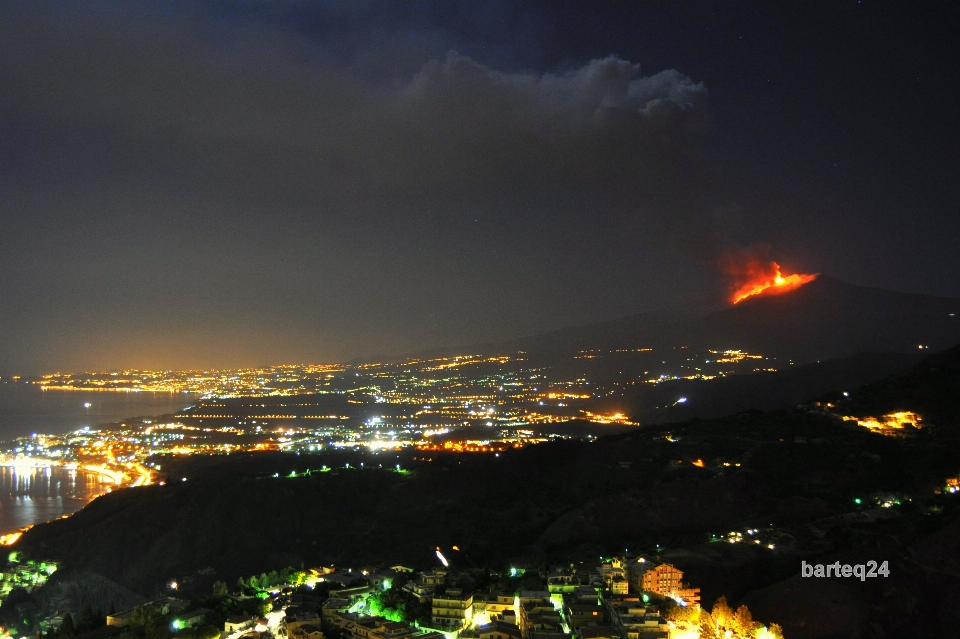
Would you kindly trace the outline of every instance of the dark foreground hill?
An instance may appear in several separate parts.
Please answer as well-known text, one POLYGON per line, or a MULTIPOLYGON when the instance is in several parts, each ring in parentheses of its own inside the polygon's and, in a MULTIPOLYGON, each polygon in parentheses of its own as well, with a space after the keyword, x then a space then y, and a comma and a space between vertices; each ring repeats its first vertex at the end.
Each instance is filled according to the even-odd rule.
POLYGON ((682 421, 695 418, 709 419, 750 410, 776 410, 810 402, 829 392, 851 389, 895 375, 924 359, 919 352, 904 353, 861 353, 844 359, 813 363, 777 371, 727 376, 709 380, 691 380, 683 379, 639 386, 639 391, 625 391, 623 400, 617 398, 617 409, 631 415, 634 420, 644 424, 653 424, 682 421))
POLYGON ((167 485, 120 491, 96 500, 75 516, 29 530, 15 547, 27 555, 61 560, 67 577, 72 571, 99 574, 137 592, 151 594, 168 579, 211 567, 225 581, 290 565, 385 563, 433 564, 433 548, 459 546, 453 567, 499 567, 520 556, 535 564, 562 559, 583 559, 624 550, 658 553, 683 568, 708 604, 723 593, 736 603, 746 597, 758 618, 782 623, 789 637, 880 636, 939 636, 954 623, 953 611, 960 608, 960 548, 955 542, 960 497, 942 491, 946 479, 960 472, 960 414, 957 403, 960 346, 885 381, 852 391, 843 409, 877 415, 891 407, 930 414, 924 429, 903 438, 884 437, 813 406, 764 413, 755 411, 713 420, 696 420, 605 437, 594 443, 559 441, 492 456, 450 455, 419 462, 389 452, 349 460, 351 467, 305 475, 303 470, 346 461, 300 455, 166 459, 163 463, 170 476, 167 485), (859 563, 889 560, 892 576, 881 581, 800 580, 800 561, 859 563), (762 530, 764 544, 726 543, 730 531, 762 530))
POLYGON ((844 358, 862 352, 911 352, 924 344, 932 352, 946 348, 960 341, 960 299, 902 293, 853 285, 821 275, 817 280, 787 294, 755 297, 734 305, 718 300, 633 316, 614 321, 563 329, 541 335, 478 347, 479 351, 499 354, 520 351, 542 356, 574 353, 579 350, 648 347, 659 349, 685 345, 697 349, 741 349, 799 363, 806 363, 844 358))

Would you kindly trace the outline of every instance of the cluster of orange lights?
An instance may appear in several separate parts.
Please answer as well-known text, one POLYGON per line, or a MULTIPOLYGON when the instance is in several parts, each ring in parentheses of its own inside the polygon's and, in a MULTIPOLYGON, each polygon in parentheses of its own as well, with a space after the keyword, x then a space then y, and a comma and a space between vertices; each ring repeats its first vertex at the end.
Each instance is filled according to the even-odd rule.
POLYGON ((908 429, 922 429, 921 423, 922 419, 920 415, 916 413, 908 411, 900 411, 885 415, 880 418, 870 417, 861 417, 842 416, 843 421, 855 421, 860 426, 881 434, 888 435, 897 435, 902 434, 908 429))
POLYGON ((436 451, 472 453, 499 452, 503 452, 511 448, 522 448, 521 442, 515 442, 511 444, 501 443, 477 444, 461 441, 447 441, 442 444, 423 444, 417 446, 417 450, 424 451, 436 451))

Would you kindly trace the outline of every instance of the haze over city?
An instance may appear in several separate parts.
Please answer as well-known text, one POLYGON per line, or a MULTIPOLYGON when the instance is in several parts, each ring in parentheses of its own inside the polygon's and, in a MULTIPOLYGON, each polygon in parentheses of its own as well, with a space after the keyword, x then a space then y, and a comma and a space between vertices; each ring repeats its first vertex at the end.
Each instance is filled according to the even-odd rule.
POLYGON ((7 4, 0 15, 2 233, 0 374, 139 368, 172 369, 344 361, 497 341, 729 294, 731 264, 756 255, 792 273, 823 273, 855 284, 957 297, 957 98, 952 5, 911 6, 848 2, 818 8, 740 7, 711 3, 589 6, 577 3, 333 3, 273 2, 32 4, 7 4))

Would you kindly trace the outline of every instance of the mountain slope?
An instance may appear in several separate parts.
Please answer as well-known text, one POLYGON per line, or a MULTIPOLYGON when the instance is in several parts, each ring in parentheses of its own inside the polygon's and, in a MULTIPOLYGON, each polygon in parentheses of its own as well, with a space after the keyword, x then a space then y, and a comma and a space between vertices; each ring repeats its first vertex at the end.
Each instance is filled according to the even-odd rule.
POLYGON ((470 352, 501 353, 524 351, 535 355, 570 354, 579 350, 645 347, 666 348, 682 345, 705 349, 741 349, 802 363, 844 358, 862 352, 915 352, 921 344, 933 351, 943 349, 960 341, 960 299, 897 292, 858 286, 822 276, 816 280, 789 293, 751 298, 736 305, 715 301, 627 317, 619 320, 576 327, 485 346, 465 348, 470 352))

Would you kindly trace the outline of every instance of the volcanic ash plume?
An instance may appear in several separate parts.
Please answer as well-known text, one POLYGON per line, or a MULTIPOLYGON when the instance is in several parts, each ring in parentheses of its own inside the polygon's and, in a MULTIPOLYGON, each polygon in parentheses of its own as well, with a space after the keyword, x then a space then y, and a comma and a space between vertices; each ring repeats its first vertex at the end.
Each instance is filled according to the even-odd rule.
POLYGON ((731 301, 735 304, 753 296, 779 294, 794 290, 799 287, 816 279, 817 274, 800 274, 782 275, 779 264, 769 259, 769 246, 750 248, 727 254, 721 259, 723 271, 731 279, 732 285, 731 301))

